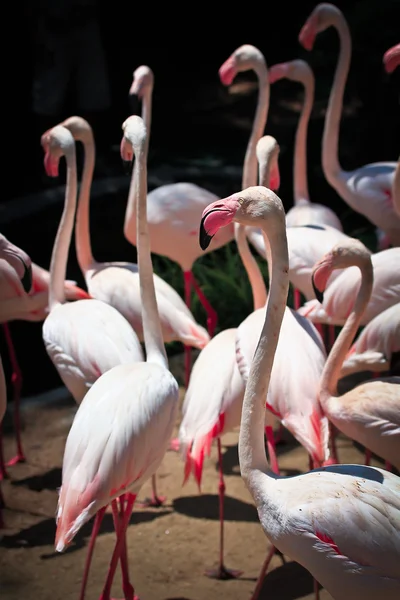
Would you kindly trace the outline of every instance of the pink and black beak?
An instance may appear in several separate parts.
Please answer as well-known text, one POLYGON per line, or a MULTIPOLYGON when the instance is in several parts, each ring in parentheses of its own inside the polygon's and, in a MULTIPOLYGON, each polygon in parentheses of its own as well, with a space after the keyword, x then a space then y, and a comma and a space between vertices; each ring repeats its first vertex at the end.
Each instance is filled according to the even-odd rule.
POLYGON ((203 211, 199 233, 199 243, 202 250, 206 250, 210 244, 212 239, 219 229, 231 223, 239 206, 238 200, 234 195, 212 203, 203 211))
POLYGON ((17 259, 23 265, 22 276, 21 273, 21 269, 17 268, 16 270, 18 274, 22 285, 25 292, 29 293, 31 290, 33 282, 32 267, 31 261, 25 253, 18 249, 14 252, 12 247, 7 249, 6 253, 14 259, 17 259))

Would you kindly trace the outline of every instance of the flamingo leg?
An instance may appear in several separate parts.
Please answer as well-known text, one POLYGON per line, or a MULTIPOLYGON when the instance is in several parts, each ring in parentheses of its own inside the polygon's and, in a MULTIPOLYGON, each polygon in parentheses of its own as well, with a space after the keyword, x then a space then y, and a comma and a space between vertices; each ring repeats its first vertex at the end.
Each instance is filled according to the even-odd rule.
POLYGON ((294 309, 297 310, 300 308, 301 304, 301 295, 300 291, 296 288, 294 288, 293 291, 294 305, 294 309))
POLYGON ((17 448, 17 454, 7 462, 7 466, 12 466, 19 462, 23 462, 26 461, 22 446, 21 433, 20 410, 20 402, 22 383, 22 374, 17 359, 8 323, 3 323, 3 328, 9 352, 12 369, 12 378, 11 378, 14 394, 13 398, 14 404, 14 424, 17 448))
POLYGON ((250 600, 257 600, 261 591, 267 570, 271 560, 274 555, 276 551, 275 547, 271 546, 268 553, 266 558, 263 564, 257 580, 256 585, 250 600))
POLYGON ((282 441, 283 438, 284 426, 280 423, 278 432, 277 433, 274 437, 274 443, 275 445, 282 441))
POLYGON ((120 521, 116 534, 117 534, 117 539, 111 559, 106 581, 102 592, 100 596, 100 600, 111 600, 111 588, 120 555, 122 551, 126 532, 136 497, 135 495, 129 493, 124 514, 120 521))
POLYGON ((220 437, 217 438, 218 450, 219 480, 219 505, 220 527, 220 541, 219 564, 216 569, 209 569, 204 573, 209 577, 222 580, 227 580, 237 578, 242 574, 242 571, 228 569, 224 564, 224 504, 225 486, 222 465, 222 454, 220 437))
MULTIPOLYGON (((134 589, 130 581, 127 555, 126 536, 126 532, 125 532, 120 556, 122 579, 122 584, 125 600, 138 600, 134 593, 134 589)), ((118 508, 117 500, 112 501, 113 520, 115 529, 117 532, 120 525, 120 520, 124 519, 125 511, 125 494, 122 494, 119 499, 119 511, 118 508)))
POLYGON ((95 543, 100 527, 102 521, 107 507, 103 507, 96 513, 93 526, 89 544, 87 552, 85 566, 81 585, 81 589, 80 593, 79 600, 84 600, 88 577, 89 572, 93 554, 95 543))
POLYGON ((276 455, 274 435, 272 427, 268 424, 265 428, 265 434, 266 436, 268 453, 271 465, 271 468, 274 473, 278 475, 280 474, 279 469, 278 463, 276 455))
POLYGON ((191 280, 192 284, 197 295, 202 305, 206 311, 207 315, 207 329, 210 337, 213 337, 218 320, 217 314, 202 291, 199 285, 192 272, 190 272, 191 280))
MULTIPOLYGON (((191 302, 192 280, 192 275, 191 271, 184 271, 184 292, 185 302, 188 308, 191 309, 191 302)), ((185 387, 188 387, 191 369, 191 357, 192 359, 191 347, 184 345, 184 356, 185 364, 184 362, 185 374, 185 387)))
POLYGON ((367 448, 365 448, 365 465, 368 466, 370 465, 371 458, 372 456, 372 451, 367 448))
POLYGON ((149 507, 158 508, 164 505, 166 498, 165 496, 158 496, 157 492, 156 481, 156 474, 153 474, 151 478, 152 492, 152 498, 146 498, 144 501, 138 502, 138 506, 143 507, 149 507))
POLYGON ((393 467, 390 462, 386 460, 385 463, 385 469, 390 472, 392 472, 393 467))

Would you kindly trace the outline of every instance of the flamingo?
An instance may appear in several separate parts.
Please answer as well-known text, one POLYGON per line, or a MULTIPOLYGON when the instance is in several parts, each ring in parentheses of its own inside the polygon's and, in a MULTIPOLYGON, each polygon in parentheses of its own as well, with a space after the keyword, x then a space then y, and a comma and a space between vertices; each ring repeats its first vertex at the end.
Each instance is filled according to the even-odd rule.
MULTIPOLYGON (((126 318, 142 342, 143 338, 139 277, 137 264, 117 261, 99 263, 93 257, 90 240, 89 219, 89 199, 94 167, 95 151, 93 132, 88 122, 80 117, 72 116, 60 124, 70 130, 75 140, 82 142, 85 152, 85 161, 76 217, 76 250, 78 262, 91 296, 113 306, 126 318)), ((179 294, 166 282, 160 277, 154 274, 158 307, 162 328, 164 343, 178 340, 186 345, 201 349, 209 342, 210 337, 206 330, 196 322, 192 314, 179 294)), ((160 501, 155 492, 151 503, 160 501)), ((190 377, 187 371, 186 380, 190 377)))
POLYGON ((350 65, 351 53, 351 38, 347 22, 342 12, 334 5, 327 3, 319 3, 313 10, 301 30, 298 39, 305 49, 312 50, 317 34, 332 26, 337 30, 340 41, 340 51, 333 84, 331 90, 325 120, 322 147, 322 166, 324 174, 328 182, 351 208, 363 215, 385 234, 380 247, 384 248, 389 244, 396 246, 400 245, 400 217, 394 209, 392 194, 392 187, 396 163, 387 161, 368 164, 352 171, 346 171, 341 168, 338 157, 339 126, 343 102, 343 96, 350 65))
POLYGON ((77 188, 77 174, 75 152, 75 143, 71 133, 65 127, 55 126, 41 137, 42 146, 45 152, 45 166, 47 175, 57 177, 60 157, 65 156, 67 168, 67 177, 64 208, 53 248, 50 267, 49 314, 43 324, 43 340, 48 354, 64 383, 78 404, 82 401, 89 387, 106 371, 117 364, 131 364, 134 360, 143 362, 143 352, 136 334, 124 317, 113 307, 97 299, 86 299, 66 304, 63 286, 70 242, 74 223, 77 188))
POLYGON ((83 598, 94 540, 106 506, 115 499, 127 496, 127 503, 121 501, 122 518, 117 529, 117 540, 111 561, 106 582, 101 596, 102 600, 110 600, 111 585, 120 556, 123 573, 123 585, 126 598, 133 599, 133 590, 130 586, 126 555, 125 534, 137 493, 161 463, 171 437, 177 414, 179 390, 177 382, 169 370, 157 307, 146 217, 147 172, 145 147, 148 133, 140 116, 131 116, 123 124, 123 136, 121 144, 122 160, 135 160, 134 170, 137 202, 138 260, 142 301, 142 316, 146 356, 146 362, 133 361, 118 365, 101 375, 88 392, 78 409, 67 439, 64 456, 62 478, 57 514, 56 551, 64 551, 83 524, 96 515, 81 594, 83 598))
MULTIPOLYGON (((242 571, 228 569, 224 563, 224 503, 225 487, 222 464, 221 436, 239 425, 241 408, 244 391, 244 383, 240 375, 236 361, 235 341, 236 329, 231 328, 218 333, 200 353, 194 365, 182 408, 182 418, 179 430, 178 440, 173 440, 172 445, 174 449, 180 448, 182 456, 185 461, 184 484, 192 472, 200 490, 204 457, 210 454, 212 442, 216 439, 218 451, 220 532, 219 560, 217 569, 207 569, 205 575, 219 579, 227 579, 239 577, 242 571), (218 364, 218 369, 210 367, 218 364)), ((276 140, 272 138, 260 138, 264 129, 268 110, 267 71, 263 55, 256 47, 246 45, 238 48, 219 69, 221 80, 230 83, 237 72, 254 69, 259 80, 258 104, 246 155, 243 172, 243 181, 257 177, 257 156, 262 163, 266 176, 271 177, 271 186, 279 185, 279 171, 276 158, 276 140)), ((242 232, 236 229, 235 234, 238 250, 250 281, 255 310, 266 304, 266 290, 260 270, 246 243, 246 239, 242 232)))
POLYGON ((361 282, 354 305, 329 355, 322 375, 320 399, 323 410, 333 424, 348 437, 357 441, 373 452, 400 469, 400 377, 391 377, 376 379, 357 386, 348 392, 340 396, 337 391, 337 385, 342 364, 360 324, 363 312, 368 305, 373 285, 373 268, 370 254, 360 240, 352 238, 349 243, 337 245, 315 265, 312 278, 318 297, 322 296, 330 273, 333 269, 353 266, 359 269, 362 275, 361 282))
POLYGON ((234 194, 205 209, 200 226, 200 244, 205 248, 217 230, 235 220, 243 224, 262 227, 270 242, 272 259, 270 293, 264 324, 253 360, 244 398, 239 436, 239 456, 241 475, 256 505, 263 530, 272 545, 271 558, 275 547, 308 569, 335 599, 352 598, 375 600, 383 594, 387 600, 397 600, 400 593, 400 478, 386 470, 358 465, 335 465, 319 468, 297 476, 281 477, 272 472, 266 457, 264 440, 265 403, 281 324, 285 312, 289 284, 287 247, 284 208, 282 202, 271 190, 256 185, 234 194))
POLYGON ((294 206, 286 213, 286 227, 308 225, 327 225, 343 232, 343 227, 336 213, 327 206, 310 201, 307 178, 307 130, 314 99, 315 81, 313 71, 306 61, 299 59, 288 62, 276 64, 270 67, 269 74, 271 84, 285 78, 301 83, 304 88, 304 101, 296 133, 294 153, 294 170, 293 174, 294 190, 294 206))
MULTIPOLYGON (((192 272, 194 262, 201 256, 197 243, 197 232, 196 225, 203 209, 208 203, 217 199, 216 195, 205 189, 189 182, 180 182, 160 186, 149 193, 147 209, 151 249, 153 253, 165 256, 179 265, 183 271, 185 292, 185 301, 189 309, 191 304, 191 293, 193 288, 207 314, 207 325, 209 336, 213 335, 217 322, 217 314, 202 291, 192 272)), ((142 115, 150 136, 152 98, 154 75, 151 69, 146 65, 141 65, 133 72, 133 81, 129 92, 130 96, 136 95, 142 102, 142 115)), ((124 235, 131 244, 136 245, 137 240, 135 206, 136 202, 133 185, 129 192, 127 208, 125 216, 124 235)), ((233 227, 223 232, 215 241, 210 251, 215 250, 230 242, 233 238, 233 227)), ((190 347, 186 351, 186 368, 190 371, 190 347)), ((147 141, 146 153, 149 145, 147 141)))
MULTIPOLYGON (((21 249, 10 242, 4 235, 0 234, 0 262, 6 262, 18 277, 25 292, 29 293, 32 286, 32 265, 30 257, 21 249)), ((2 421, 6 410, 7 398, 5 378, 1 357, 0 355, 0 528, 3 528, 2 509, 4 505, 4 500, 1 489, 1 481, 6 473, 3 455, 2 426, 2 421)))
MULTIPOLYGON (((49 272, 35 263, 31 262, 32 286, 28 295, 15 270, 4 260, 0 260, 0 322, 3 328, 10 358, 12 372, 11 379, 13 389, 14 425, 17 453, 5 464, 0 461, 0 476, 4 477, 6 473, 5 465, 10 466, 26 461, 21 438, 20 402, 23 379, 21 369, 18 362, 17 355, 12 339, 9 322, 15 320, 33 321, 37 322, 45 319, 48 313, 49 283, 49 272)), ((89 298, 88 293, 77 286, 75 281, 66 280, 63 284, 67 300, 74 300, 82 298, 89 298)))
POLYGON ((396 354, 400 353, 400 300, 399 302, 382 311, 367 324, 360 333, 348 352, 342 366, 340 376, 343 377, 357 372, 369 370, 375 373, 391 370, 391 364, 396 354))
MULTIPOLYGON (((356 266, 345 269, 333 282, 330 282, 323 296, 323 304, 317 299, 307 301, 297 312, 316 322, 338 325, 343 325, 353 307, 361 280, 361 275, 356 266)), ((372 293, 366 309, 361 317, 361 325, 367 324, 382 311, 397 303, 400 296, 400 272, 398 268, 400 261, 400 247, 395 247, 372 254, 371 259, 374 273, 374 277, 372 293)))

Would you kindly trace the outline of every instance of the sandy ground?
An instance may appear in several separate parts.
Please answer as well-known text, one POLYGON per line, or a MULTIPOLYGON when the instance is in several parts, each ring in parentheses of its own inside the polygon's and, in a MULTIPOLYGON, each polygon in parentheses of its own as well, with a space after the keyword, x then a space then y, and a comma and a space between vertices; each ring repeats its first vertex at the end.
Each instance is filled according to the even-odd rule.
MULTIPOLYGON (((226 518, 225 541, 226 563, 228 567, 243 570, 240 580, 219 581, 203 576, 204 569, 217 564, 219 528, 218 521, 218 487, 217 448, 213 447, 211 457, 205 461, 201 496, 192 479, 182 488, 183 464, 179 454, 171 451, 167 453, 157 474, 159 493, 168 496, 164 507, 156 509, 135 507, 128 531, 128 551, 130 559, 130 571, 135 590, 142 600, 208 600, 215 598, 245 599, 250 597, 269 544, 261 529, 254 506, 239 473, 237 446, 238 433, 233 431, 223 438, 223 457, 226 486, 225 514, 226 518)), ((23 406, 24 429, 23 438, 28 461, 8 469, 10 478, 2 483, 7 507, 3 514, 6 527, 0 533, 0 597, 5 600, 32 598, 39 600, 60 600, 78 598, 85 557, 91 529, 91 522, 82 528, 69 549, 63 554, 54 553, 55 513, 65 440, 76 409, 72 399, 62 401, 23 406)), ((313 599, 313 581, 307 571, 287 558, 284 565, 280 556, 275 556, 265 579, 260 599, 276 600, 313 599)), ((90 600, 98 598, 104 582, 115 539, 111 514, 106 514, 97 543, 86 597, 90 600)), ((283 475, 294 474, 307 470, 307 455, 286 431, 284 441, 278 447, 280 467, 283 475)), ((363 462, 363 451, 346 438, 339 436, 338 446, 342 462, 363 462)), ((13 437, 7 433, 5 440, 5 453, 8 458, 14 450, 13 437)), ((119 572, 113 590, 116 597, 122 597, 119 572)), ((150 484, 145 485, 139 497, 145 498, 150 493, 150 484)), ((323 589, 320 594, 321 600, 327 600, 332 597, 323 589)))

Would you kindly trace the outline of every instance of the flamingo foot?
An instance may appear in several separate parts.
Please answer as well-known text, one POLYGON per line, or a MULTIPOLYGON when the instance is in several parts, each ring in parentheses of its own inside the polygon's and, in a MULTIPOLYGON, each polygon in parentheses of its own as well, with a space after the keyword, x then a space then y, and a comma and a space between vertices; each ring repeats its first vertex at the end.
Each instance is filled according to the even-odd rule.
POLYGON ((226 568, 222 563, 218 568, 212 569, 208 569, 204 572, 206 576, 214 579, 223 580, 229 580, 239 578, 243 573, 243 571, 235 570, 226 568))
POLYGON ((13 466, 17 464, 18 463, 22 463, 26 462, 26 459, 23 453, 19 452, 16 455, 10 459, 6 464, 7 467, 13 466))
POLYGON ((178 452, 180 448, 180 443, 179 438, 175 438, 171 440, 169 448, 170 451, 178 452))
POLYGON ((141 507, 142 508, 160 508, 160 507, 165 505, 166 500, 166 496, 161 496, 155 495, 150 498, 146 498, 142 501, 141 502, 137 502, 137 505, 141 507))

